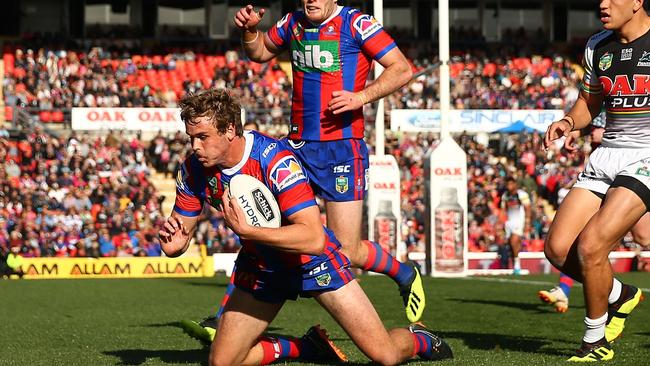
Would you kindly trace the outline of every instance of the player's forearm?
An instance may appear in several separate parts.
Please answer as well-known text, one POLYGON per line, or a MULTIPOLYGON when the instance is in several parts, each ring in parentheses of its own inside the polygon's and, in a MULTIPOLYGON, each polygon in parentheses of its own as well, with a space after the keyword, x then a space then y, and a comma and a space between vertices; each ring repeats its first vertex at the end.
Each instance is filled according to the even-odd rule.
POLYGON ((323 253, 325 246, 325 234, 322 225, 296 223, 289 225, 276 228, 253 227, 249 232, 240 235, 241 239, 254 241, 274 248, 285 252, 298 254, 319 255, 323 253))
POLYGON ((273 58, 275 55, 268 50, 265 45, 264 40, 265 36, 264 32, 257 30, 254 32, 248 31, 242 31, 242 42, 243 48, 246 54, 249 59, 255 62, 261 63, 266 62, 273 58))
POLYGON ((577 100, 573 107, 571 109, 566 115, 573 120, 573 130, 579 130, 587 127, 600 112, 602 104, 602 98, 592 95, 584 95, 584 91, 577 100))
POLYGON ((369 103, 382 98, 394 92, 409 82, 413 74, 411 69, 405 59, 404 62, 397 62, 392 64, 387 67, 376 81, 369 85, 361 92, 365 103, 369 103))

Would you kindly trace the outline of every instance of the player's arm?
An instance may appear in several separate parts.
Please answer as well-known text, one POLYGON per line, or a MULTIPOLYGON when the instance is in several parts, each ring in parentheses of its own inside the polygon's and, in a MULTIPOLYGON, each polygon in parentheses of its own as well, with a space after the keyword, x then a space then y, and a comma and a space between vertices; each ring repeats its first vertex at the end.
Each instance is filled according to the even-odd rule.
POLYGON ((179 256, 185 252, 189 246, 192 237, 196 228, 199 216, 186 216, 177 212, 174 209, 159 231, 159 235, 161 240, 161 250, 169 257, 175 257, 179 256))
POLYGON ((259 31, 257 27, 266 10, 261 8, 257 13, 250 4, 245 7, 240 9, 236 14, 234 20, 235 24, 241 31, 241 40, 243 48, 248 58, 255 62, 262 63, 269 61, 278 55, 281 51, 270 39, 267 33, 259 31))
POLYGON ((524 208, 524 226, 526 233, 530 232, 531 223, 532 219, 532 207, 530 195, 526 192, 522 191, 521 190, 519 194, 520 196, 520 200, 524 208))
POLYGON ((376 81, 372 83, 362 90, 355 93, 343 90, 332 92, 332 98, 329 103, 329 107, 335 115, 337 114, 361 108, 364 104, 376 101, 394 92, 407 83, 411 78, 413 74, 410 66, 404 54, 395 46, 377 61, 385 68, 385 69, 376 81))
POLYGON ((290 224, 279 228, 267 228, 248 225, 244 213, 234 197, 228 198, 230 192, 226 191, 222 199, 224 203, 224 218, 229 227, 242 239, 258 242, 286 252, 313 255, 319 255, 323 253, 325 246, 325 235, 320 217, 318 206, 312 205, 290 214, 287 218, 290 224))
POLYGON ((594 59, 595 47, 598 41, 592 37, 588 42, 585 50, 583 64, 585 72, 583 78, 579 97, 569 112, 560 120, 552 123, 547 130, 544 139, 544 144, 547 149, 550 146, 551 142, 563 136, 568 136, 571 131, 581 129, 587 127, 594 118, 598 116, 602 108, 603 98, 603 88, 594 69, 594 59))
POLYGON ((413 75, 412 70, 405 56, 399 48, 395 47, 384 55, 378 61, 385 69, 376 81, 368 85, 365 89, 360 92, 364 94, 366 103, 372 102, 382 98, 394 92, 409 82, 413 75))

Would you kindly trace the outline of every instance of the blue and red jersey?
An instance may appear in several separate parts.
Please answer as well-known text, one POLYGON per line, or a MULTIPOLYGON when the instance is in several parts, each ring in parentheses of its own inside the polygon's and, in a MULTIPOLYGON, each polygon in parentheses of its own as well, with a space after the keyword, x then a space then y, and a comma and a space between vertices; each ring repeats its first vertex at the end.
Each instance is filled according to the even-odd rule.
MULTIPOLYGON (((221 209, 221 198, 232 177, 238 174, 250 175, 261 181, 270 189, 277 201, 281 211, 283 224, 287 223, 287 217, 305 208, 316 205, 314 195, 301 165, 295 156, 289 151, 278 140, 254 131, 244 131, 245 149, 243 158, 236 166, 226 169, 215 167, 205 168, 192 153, 181 165, 176 177, 176 199, 174 209, 179 214, 190 217, 201 215, 204 201, 217 209, 221 209)), ((243 241, 241 252, 254 258, 259 268, 273 270, 284 270, 301 266, 308 268, 315 261, 331 258, 340 247, 340 243, 335 239, 331 231, 323 227, 326 233, 326 247, 324 253, 319 256, 302 255, 283 252, 259 243, 243 241)))
POLYGON ((372 61, 381 59, 386 53, 395 48, 396 44, 375 18, 352 8, 339 6, 331 17, 319 25, 312 24, 306 17, 303 11, 298 11, 287 14, 267 32, 269 38, 279 49, 288 49, 292 63, 293 85, 291 125, 289 138, 294 140, 325 141, 353 138, 362 139, 364 135, 364 125, 362 109, 335 115, 328 110, 328 104, 332 97, 332 92, 343 90, 357 92, 364 89, 372 61))

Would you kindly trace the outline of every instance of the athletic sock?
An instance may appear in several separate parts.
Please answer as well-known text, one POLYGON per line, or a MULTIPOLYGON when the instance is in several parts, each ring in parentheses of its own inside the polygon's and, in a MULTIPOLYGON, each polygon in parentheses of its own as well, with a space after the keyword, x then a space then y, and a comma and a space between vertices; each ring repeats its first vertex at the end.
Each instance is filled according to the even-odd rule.
POLYGON ((413 356, 417 355, 423 357, 421 358, 427 359, 431 358, 433 345, 432 344, 432 339, 420 333, 411 333, 413 338, 414 348, 413 356))
POLYGON ((233 269, 233 271, 231 274, 230 280, 225 293, 222 299, 218 310, 216 314, 217 319, 219 319, 223 313, 226 305, 229 300, 230 296, 234 290, 235 286, 234 284, 235 274, 235 270, 237 269, 233 269))
POLYGON ((596 319, 592 319, 585 317, 584 321, 586 330, 583 339, 584 342, 589 343, 594 343, 600 340, 605 337, 605 330, 608 314, 606 313, 600 317, 596 319))
POLYGON ((613 278, 612 290, 611 291, 608 298, 608 303, 611 304, 615 303, 620 297, 621 296, 622 284, 620 281, 615 278, 613 278))
POLYGON ((560 289, 561 289, 566 296, 569 297, 571 289, 574 283, 574 280, 570 277, 564 274, 565 273, 560 273, 559 284, 560 289))
POLYGON ((521 270, 520 259, 518 256, 513 258, 513 264, 514 270, 521 270))
POLYGON ((309 352, 309 350, 301 350, 303 347, 303 343, 301 339, 295 338, 262 336, 259 341, 263 349, 263 358, 260 365, 266 365, 282 359, 295 359, 301 356, 301 352, 309 352))
POLYGON ((415 275, 414 269, 410 266, 400 262, 397 260, 377 243, 367 240, 362 241, 366 246, 368 250, 368 253, 366 261, 362 268, 363 270, 386 274, 391 278, 401 287, 410 283, 415 275))

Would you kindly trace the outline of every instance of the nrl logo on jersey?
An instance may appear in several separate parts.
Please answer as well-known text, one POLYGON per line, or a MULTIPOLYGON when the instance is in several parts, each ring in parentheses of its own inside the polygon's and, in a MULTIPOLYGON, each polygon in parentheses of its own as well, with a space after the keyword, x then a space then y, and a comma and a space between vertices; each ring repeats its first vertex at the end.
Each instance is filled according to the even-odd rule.
POLYGON ((639 60, 637 64, 637 66, 649 67, 650 65, 650 52, 644 51, 643 50, 643 54, 639 60))
POLYGON ((599 68, 602 72, 603 71, 607 70, 612 64, 613 56, 611 53, 607 52, 606 53, 602 55, 599 61, 599 68))

